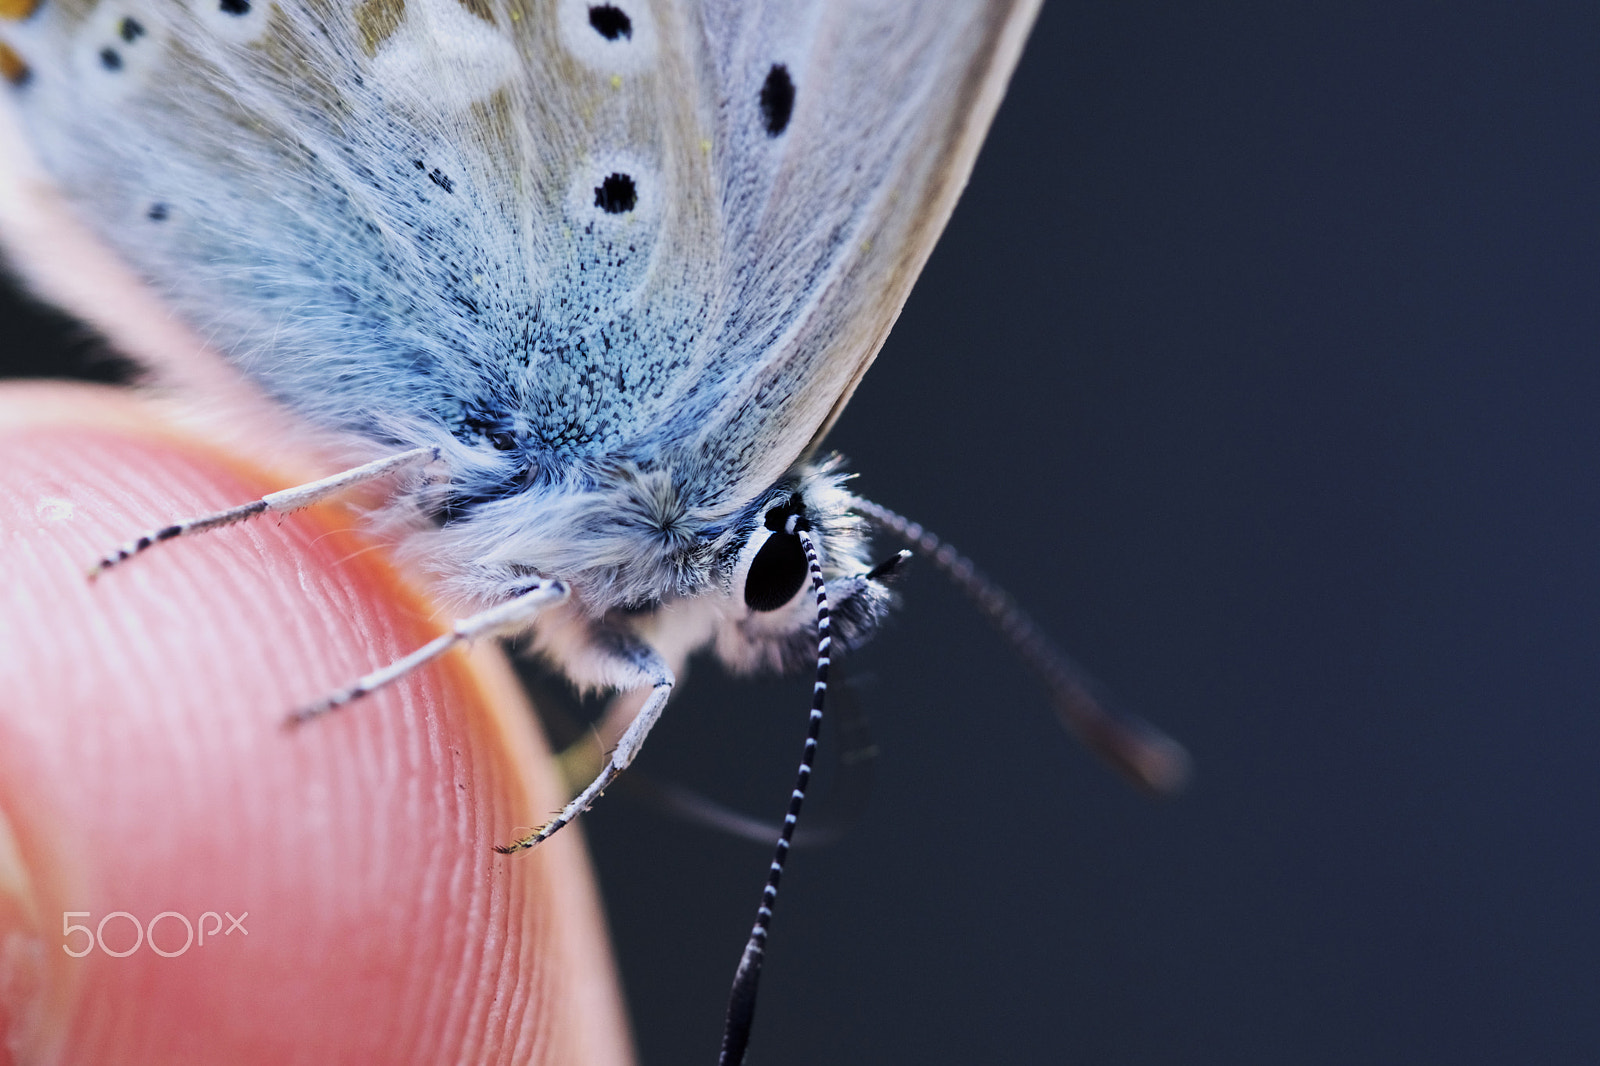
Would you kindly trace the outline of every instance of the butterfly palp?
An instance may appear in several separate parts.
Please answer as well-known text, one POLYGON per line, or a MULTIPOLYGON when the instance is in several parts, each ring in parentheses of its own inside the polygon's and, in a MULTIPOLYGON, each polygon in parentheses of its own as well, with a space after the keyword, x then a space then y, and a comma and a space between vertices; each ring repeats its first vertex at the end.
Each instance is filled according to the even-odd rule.
POLYGON ((864 580, 879 580, 899 571, 900 567, 910 559, 913 553, 907 549, 902 549, 875 565, 862 576, 864 580))

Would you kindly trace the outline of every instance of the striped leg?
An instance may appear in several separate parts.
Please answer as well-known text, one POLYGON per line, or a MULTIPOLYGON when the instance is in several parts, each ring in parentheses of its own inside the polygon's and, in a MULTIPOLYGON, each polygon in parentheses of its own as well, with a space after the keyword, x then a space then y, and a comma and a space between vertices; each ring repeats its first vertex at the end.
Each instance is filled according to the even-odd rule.
POLYGON ((739 1066, 743 1063, 752 1023, 768 931, 784 867, 815 762, 829 671, 831 642, 830 619, 825 582, 813 540, 796 515, 789 517, 790 531, 799 534, 804 549, 817 605, 818 648, 813 696, 802 758, 754 924, 736 971, 730 996, 719 1066, 739 1066))
POLYGON ((453 623, 451 630, 400 659, 366 675, 354 683, 292 713, 284 724, 296 726, 328 713, 399 679, 457 645, 481 636, 504 634, 524 629, 546 608, 564 601, 570 593, 562 581, 546 579, 531 586, 512 599, 453 623))
POLYGON ((412 464, 434 461, 439 458, 439 449, 431 447, 421 447, 389 456, 314 482, 269 494, 249 503, 171 524, 148 532, 125 543, 96 562, 87 573, 91 582, 105 571, 162 542, 183 536, 201 533, 237 523, 271 511, 284 514, 306 507, 339 494, 357 485, 380 478, 412 464))
POLYGON ((675 681, 673 672, 660 654, 637 638, 612 631, 603 631, 597 635, 597 643, 604 642, 602 650, 624 674, 619 689, 650 687, 650 695, 622 736, 598 775, 550 821, 523 838, 494 849, 503 854, 510 854, 536 846, 588 809, 604 790, 632 763, 668 701, 675 681))

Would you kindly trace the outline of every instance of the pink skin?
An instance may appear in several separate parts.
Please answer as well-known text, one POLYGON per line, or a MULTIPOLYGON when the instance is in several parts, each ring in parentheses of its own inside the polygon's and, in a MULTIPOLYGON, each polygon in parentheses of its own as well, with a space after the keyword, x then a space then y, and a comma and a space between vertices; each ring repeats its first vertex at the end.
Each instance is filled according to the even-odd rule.
POLYGON ((355 531, 349 510, 329 505, 163 544, 89 583, 84 574, 93 559, 143 530, 285 487, 281 476, 170 427, 133 394, 82 386, 13 384, 0 390, 0 1035, 0 1062, 116 1063, 627 1063, 632 1053, 580 832, 570 828, 530 855, 502 858, 491 851, 562 805, 562 788, 507 668, 493 648, 451 653, 400 684, 296 731, 282 728, 287 711, 428 640, 447 621, 355 531), (186 941, 185 918, 206 939, 175 955, 186 941), (123 958, 137 935, 128 914, 153 933, 123 958))

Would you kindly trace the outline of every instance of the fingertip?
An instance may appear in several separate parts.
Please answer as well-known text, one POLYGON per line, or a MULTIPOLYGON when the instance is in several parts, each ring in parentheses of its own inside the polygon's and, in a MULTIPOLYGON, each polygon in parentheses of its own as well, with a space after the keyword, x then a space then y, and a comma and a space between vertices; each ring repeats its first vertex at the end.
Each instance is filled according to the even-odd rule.
POLYGON ((490 848, 514 838, 514 827, 560 805, 560 786, 505 665, 488 647, 444 660, 330 717, 285 733, 284 714, 437 635, 436 613, 336 507, 262 520, 171 542, 87 581, 83 570, 109 546, 145 529, 284 487, 245 461, 175 431, 129 394, 72 385, 0 390, 0 579, 9 587, 6 676, 17 679, 0 713, 0 814, 12 824, 19 877, 28 906, 0 904, 0 942, 37 961, 25 995, 0 983, 7 1038, 66 1062, 183 1061, 203 1045, 205 1060, 308 1057, 325 1062, 527 1061, 625 1062, 628 1041, 581 840, 569 832, 527 856, 500 858, 490 848), (240 918, 240 926, 185 945, 185 932, 240 918), (88 928, 64 941, 56 921, 88 928), (31 1033, 17 1021, 28 1010, 42 1020, 31 1033))

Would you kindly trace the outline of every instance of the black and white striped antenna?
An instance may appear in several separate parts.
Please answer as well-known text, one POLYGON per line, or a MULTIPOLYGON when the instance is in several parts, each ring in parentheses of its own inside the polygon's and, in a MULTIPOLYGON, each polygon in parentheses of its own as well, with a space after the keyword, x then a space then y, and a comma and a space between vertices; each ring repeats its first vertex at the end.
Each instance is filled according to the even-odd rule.
MULTIPOLYGON (((1179 792, 1189 777, 1190 758, 1182 746, 1152 725, 1137 717, 1112 713, 1092 691, 1096 687, 1086 672, 1056 647, 1005 591, 984 576, 968 559, 919 524, 877 504, 857 498, 853 507, 924 555, 973 601, 1046 685, 1062 721, 1091 749, 1139 786, 1156 794, 1179 792)), ((813 768, 826 695, 831 641, 826 587, 815 547, 803 516, 789 515, 783 532, 800 537, 817 603, 818 652, 812 705, 803 755, 755 921, 736 972, 729 1003, 719 1066, 741 1066, 747 1047, 770 922, 782 875, 813 768)), ((868 576, 878 576, 898 566, 906 552, 876 567, 868 576)))
POLYGON ((737 969, 730 996, 719 1066, 740 1066, 743 1062, 750 1032, 770 921, 784 868, 815 761, 827 687, 831 645, 830 620, 826 587, 816 548, 808 532, 808 525, 800 515, 789 515, 784 532, 799 535, 807 561, 812 589, 816 598, 818 643, 814 689, 803 753, 755 921, 737 969))
POLYGON ((852 507, 932 561, 979 609, 1046 685, 1061 720, 1091 750, 1141 788, 1160 796, 1180 792, 1190 776, 1191 759, 1182 745, 1140 717, 1112 712, 1094 692, 1098 688, 1087 672, 1058 648, 1004 590, 981 573, 970 560, 919 524, 871 501, 855 498, 852 507))

